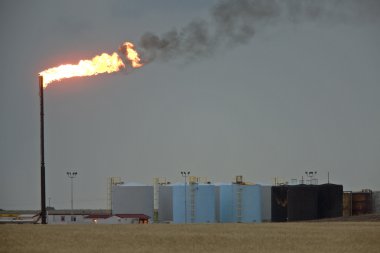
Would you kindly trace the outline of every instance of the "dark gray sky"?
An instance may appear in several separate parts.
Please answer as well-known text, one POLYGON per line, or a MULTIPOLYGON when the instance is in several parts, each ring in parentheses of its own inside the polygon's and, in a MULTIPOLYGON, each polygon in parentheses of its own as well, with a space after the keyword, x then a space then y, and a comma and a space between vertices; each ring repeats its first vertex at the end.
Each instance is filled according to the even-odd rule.
MULTIPOLYGON (((380 190, 380 41, 379 2, 374 0, 350 1, 335 1, 336 5, 319 8, 293 8, 291 14, 255 21, 253 37, 243 41, 211 41, 207 48, 213 52, 204 57, 193 57, 177 53, 166 61, 159 57, 142 68, 132 72, 84 78, 73 78, 54 83, 45 90, 45 128, 47 197, 56 208, 70 208, 70 183, 65 171, 75 168, 79 174, 75 181, 75 208, 106 208, 106 177, 119 176, 125 181, 134 181, 151 184, 153 177, 165 177, 172 182, 181 180, 180 168, 188 168, 193 175, 207 177, 213 182, 229 181, 241 173, 247 181, 271 183, 274 177, 281 177, 288 180, 302 177, 305 170, 316 170, 321 183, 326 183, 329 171, 331 182, 344 184, 344 190, 359 190, 365 188, 380 190)), ((174 28, 180 30, 192 21, 201 18, 212 24, 209 11, 218 1, 131 0, 93 1, 0 1, 1 60, 0 79, 0 209, 38 209, 40 205, 39 103, 37 75, 42 70, 65 63, 76 63, 81 59, 87 59, 103 52, 112 53, 126 40, 138 44, 142 35, 149 31, 161 36, 174 28)), ((294 4, 298 0, 288 0, 294 4)))

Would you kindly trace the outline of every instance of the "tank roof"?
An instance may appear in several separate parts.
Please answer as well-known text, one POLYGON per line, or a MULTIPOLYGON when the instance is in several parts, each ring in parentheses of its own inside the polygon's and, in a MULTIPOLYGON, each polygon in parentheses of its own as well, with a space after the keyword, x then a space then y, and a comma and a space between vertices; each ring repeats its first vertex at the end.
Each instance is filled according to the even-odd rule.
POLYGON ((128 183, 124 183, 117 186, 146 186, 148 185, 136 182, 126 182, 128 183))

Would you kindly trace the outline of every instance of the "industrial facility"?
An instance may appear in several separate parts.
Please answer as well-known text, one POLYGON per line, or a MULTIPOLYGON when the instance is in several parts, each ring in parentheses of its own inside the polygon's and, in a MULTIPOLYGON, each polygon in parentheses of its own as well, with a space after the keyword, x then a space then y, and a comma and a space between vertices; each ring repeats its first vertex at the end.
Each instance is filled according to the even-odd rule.
POLYGON ((316 179, 302 180, 300 184, 290 184, 279 183, 273 186, 244 182, 242 176, 237 176, 234 182, 226 183, 212 183, 196 177, 189 177, 185 183, 171 183, 164 180, 154 179, 154 185, 150 186, 136 183, 116 184, 112 185, 112 214, 123 213, 138 213, 153 217, 149 222, 162 223, 248 223, 295 221, 311 220, 340 217, 344 215, 355 215, 374 212, 379 212, 379 192, 366 191, 358 192, 343 192, 343 186, 329 183, 318 185, 316 179))
MULTIPOLYGON (((317 185, 317 179, 301 180, 298 185, 294 180, 291 185, 281 180, 275 180, 275 185, 266 185, 248 182, 244 181, 242 176, 237 176, 233 182, 221 183, 213 183, 203 178, 191 176, 187 173, 183 183, 171 183, 164 179, 155 178, 152 185, 130 182, 125 183, 118 177, 108 178, 108 210, 49 210, 47 214, 47 222, 51 224, 126 224, 167 223, 181 224, 192 223, 248 223, 300 221, 355 216, 374 213, 380 213, 380 191, 372 191, 368 189, 357 192, 343 191, 343 186, 329 183, 317 185)), ((1 211, 0 216, 0 223, 40 223, 39 214, 34 211, 22 212, 11 212, 1 211)))

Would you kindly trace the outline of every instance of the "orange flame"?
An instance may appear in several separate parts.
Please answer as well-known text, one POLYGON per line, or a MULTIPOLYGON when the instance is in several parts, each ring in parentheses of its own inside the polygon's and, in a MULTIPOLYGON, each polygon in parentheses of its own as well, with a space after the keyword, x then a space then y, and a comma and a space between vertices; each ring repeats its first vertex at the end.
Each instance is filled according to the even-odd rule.
POLYGON ((51 68, 43 71, 39 73, 44 79, 44 88, 46 88, 51 82, 60 80, 66 78, 76 77, 83 76, 90 76, 99 74, 104 73, 111 73, 119 70, 125 66, 118 54, 114 53, 111 55, 104 53, 97 56, 90 60, 82 60, 76 65, 69 64, 51 68))
POLYGON ((141 60, 138 54, 134 48, 134 46, 133 44, 129 42, 126 42, 122 45, 126 46, 126 56, 131 62, 133 68, 138 68, 143 66, 144 65, 140 62, 141 60))
MULTIPOLYGON (((126 67, 119 55, 115 52, 111 55, 104 53, 96 56, 90 60, 80 60, 78 64, 75 65, 71 64, 61 65, 57 67, 50 68, 39 73, 39 75, 43 76, 43 87, 46 88, 51 82, 56 81, 67 78, 76 77, 91 76, 100 74, 105 73, 109 73, 116 72, 126 67)), ((143 66, 140 60, 138 53, 134 49, 134 45, 129 42, 124 43, 127 49, 126 57, 130 60, 133 68, 137 68, 143 66)))

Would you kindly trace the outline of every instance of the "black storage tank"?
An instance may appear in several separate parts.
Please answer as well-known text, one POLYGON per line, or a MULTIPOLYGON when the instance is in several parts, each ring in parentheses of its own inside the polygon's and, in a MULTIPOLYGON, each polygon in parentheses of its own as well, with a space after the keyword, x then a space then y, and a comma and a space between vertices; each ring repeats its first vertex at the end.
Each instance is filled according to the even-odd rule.
POLYGON ((324 184, 318 186, 318 219, 325 218, 329 218, 338 217, 342 216, 343 212, 343 186, 334 184, 324 184))
POLYGON ((271 217, 273 222, 282 222, 287 221, 288 213, 287 214, 288 206, 288 190, 289 186, 285 185, 281 185, 283 186, 272 186, 271 193, 272 193, 271 198, 271 217))
POLYGON ((318 186, 314 185, 297 185, 289 187, 288 192, 288 221, 292 221, 311 220, 318 218, 318 186))

